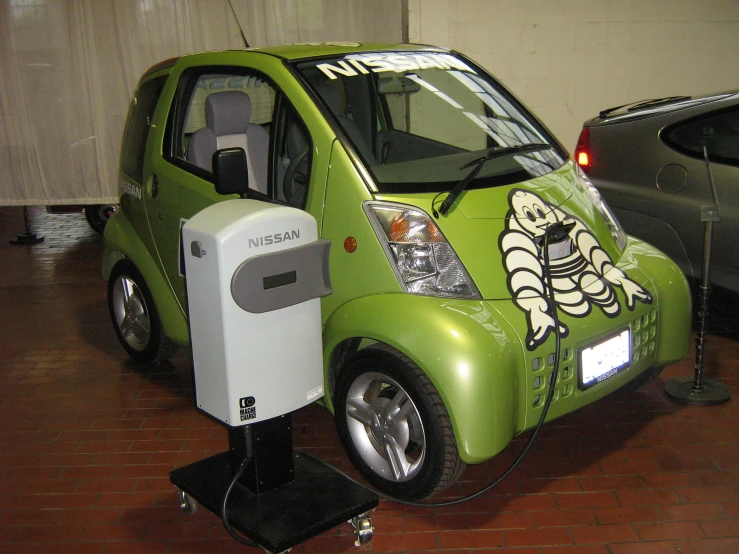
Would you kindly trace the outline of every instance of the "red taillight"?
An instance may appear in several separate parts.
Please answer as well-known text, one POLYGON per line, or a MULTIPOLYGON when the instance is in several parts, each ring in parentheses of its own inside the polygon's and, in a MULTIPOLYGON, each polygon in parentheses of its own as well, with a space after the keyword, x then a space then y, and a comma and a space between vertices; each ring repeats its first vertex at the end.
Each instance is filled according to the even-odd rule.
POLYGON ((579 136, 576 146, 574 158, 577 164, 584 169, 587 169, 591 167, 592 161, 590 153, 590 132, 589 128, 583 128, 579 136))

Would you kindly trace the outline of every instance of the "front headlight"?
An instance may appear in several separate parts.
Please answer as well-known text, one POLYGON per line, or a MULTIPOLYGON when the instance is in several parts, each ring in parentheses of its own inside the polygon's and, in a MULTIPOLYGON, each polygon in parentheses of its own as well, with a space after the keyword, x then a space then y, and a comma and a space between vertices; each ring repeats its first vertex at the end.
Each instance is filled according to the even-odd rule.
POLYGON ((451 246, 436 225, 426 213, 418 209, 403 205, 379 202, 366 202, 363 207, 383 247, 404 291, 415 294, 451 298, 481 299, 480 294, 451 246))
POLYGON ((616 241, 620 250, 623 251, 626 246, 627 240, 626 234, 615 216, 595 186, 589 180, 585 173, 577 165, 577 182, 588 195, 602 216, 611 234, 616 241))

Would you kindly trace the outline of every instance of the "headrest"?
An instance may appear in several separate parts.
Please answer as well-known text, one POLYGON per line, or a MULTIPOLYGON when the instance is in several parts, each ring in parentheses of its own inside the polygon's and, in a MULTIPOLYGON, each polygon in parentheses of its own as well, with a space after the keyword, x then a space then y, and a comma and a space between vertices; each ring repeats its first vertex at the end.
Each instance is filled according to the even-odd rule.
POLYGON ((207 126, 218 136, 237 134, 244 134, 249 126, 251 111, 251 99, 246 93, 239 91, 228 91, 210 94, 206 100, 206 118, 207 126))

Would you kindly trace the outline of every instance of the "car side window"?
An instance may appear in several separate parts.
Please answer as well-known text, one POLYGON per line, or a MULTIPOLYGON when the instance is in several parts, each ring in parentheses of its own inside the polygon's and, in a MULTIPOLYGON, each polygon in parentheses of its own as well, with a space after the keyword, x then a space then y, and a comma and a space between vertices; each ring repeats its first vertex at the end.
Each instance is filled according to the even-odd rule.
POLYGON ((276 134, 276 140, 273 175, 275 176, 273 190, 275 199, 301 209, 305 207, 310 179, 310 173, 312 165, 312 143, 308 130, 293 108, 289 104, 284 98, 277 117, 276 134))
POLYGON ((240 71, 231 73, 220 71, 197 75, 183 88, 187 91, 179 109, 178 125, 174 125, 172 153, 179 165, 205 178, 212 173, 212 155, 219 148, 242 147, 247 155, 249 187, 269 199, 301 208, 305 207, 312 160, 312 144, 307 128, 283 94, 262 75, 240 71))
POLYGON ((186 101, 183 121, 177 127, 174 152, 175 157, 208 172, 212 172, 212 156, 216 150, 235 147, 244 148, 248 163, 249 187, 264 194, 268 194, 268 174, 271 130, 275 105, 276 91, 265 79, 249 74, 206 73, 198 77, 186 101))
POLYGON ((147 81, 140 85, 133 98, 124 137, 121 158, 121 167, 124 173, 139 183, 143 183, 143 165, 148 135, 152 117, 162 90, 168 76, 162 76, 147 81))
POLYGON ((739 109, 725 111, 717 112, 679 124, 666 130, 665 141, 669 146, 685 154, 695 158, 704 159, 703 147, 706 147, 711 161, 739 167, 739 109))

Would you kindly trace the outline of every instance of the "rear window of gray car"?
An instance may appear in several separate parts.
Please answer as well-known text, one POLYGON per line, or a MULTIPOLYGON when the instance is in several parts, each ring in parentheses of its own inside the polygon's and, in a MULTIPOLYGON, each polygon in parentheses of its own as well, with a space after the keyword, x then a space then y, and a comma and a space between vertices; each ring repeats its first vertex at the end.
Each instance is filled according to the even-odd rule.
POLYGON ((710 161, 739 167, 739 106, 731 109, 715 112, 677 124, 665 130, 663 137, 666 144, 675 149, 691 157, 704 159, 704 146, 707 151, 710 161))

